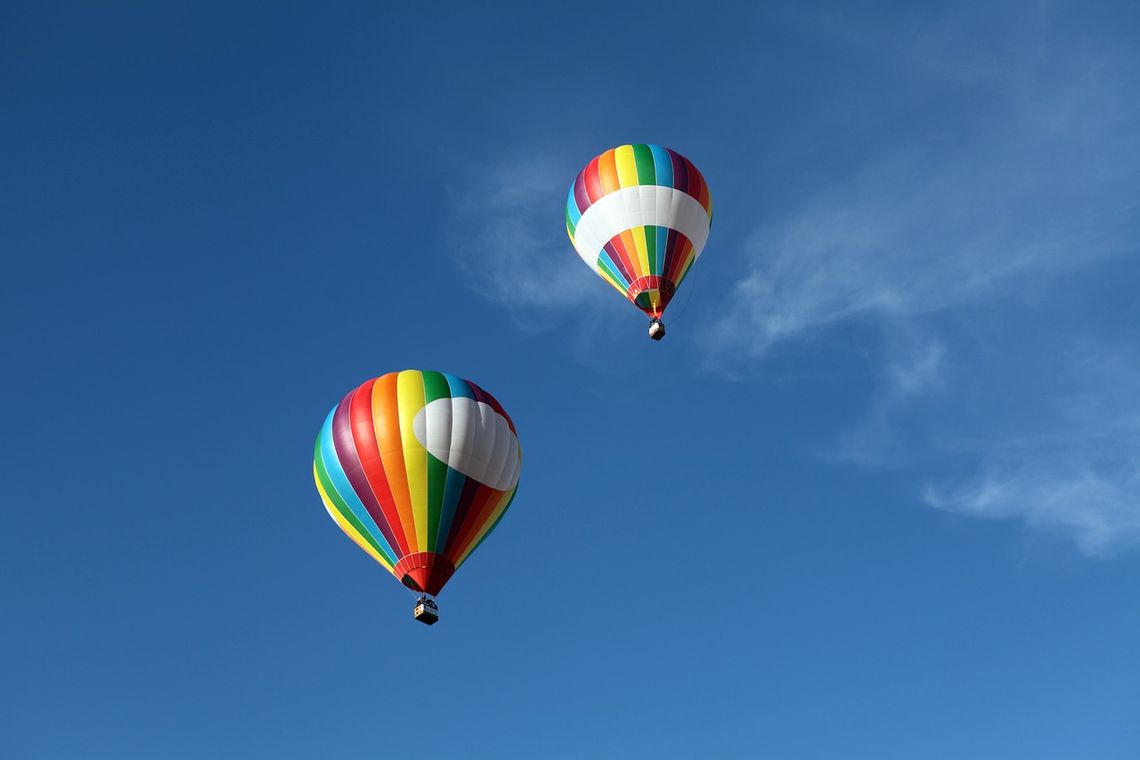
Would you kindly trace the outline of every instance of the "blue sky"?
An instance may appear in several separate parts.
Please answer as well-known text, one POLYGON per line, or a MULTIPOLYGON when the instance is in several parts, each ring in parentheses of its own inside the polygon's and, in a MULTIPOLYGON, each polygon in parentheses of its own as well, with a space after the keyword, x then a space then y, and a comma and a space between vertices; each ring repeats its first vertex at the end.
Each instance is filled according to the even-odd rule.
POLYGON ((285 4, 273 11, 206 2, 181 6, 7 3, 0 11, 0 249, 3 253, 5 530, 0 531, 0 755, 31 758, 360 757, 419 752, 471 757, 1128 758, 1140 757, 1140 341, 1140 45, 1140 9, 1130 3, 832 4, 455 5, 285 4), (441 595, 442 623, 429 630, 410 621, 409 595, 335 529, 310 479, 311 445, 329 407, 364 378, 407 367, 449 370, 488 387, 516 419, 525 460, 518 498, 506 520, 441 595), (643 317, 580 263, 562 228, 566 188, 583 163, 606 147, 639 140, 669 145, 690 157, 711 183, 716 217, 707 249, 668 311, 666 341, 648 342, 643 317))

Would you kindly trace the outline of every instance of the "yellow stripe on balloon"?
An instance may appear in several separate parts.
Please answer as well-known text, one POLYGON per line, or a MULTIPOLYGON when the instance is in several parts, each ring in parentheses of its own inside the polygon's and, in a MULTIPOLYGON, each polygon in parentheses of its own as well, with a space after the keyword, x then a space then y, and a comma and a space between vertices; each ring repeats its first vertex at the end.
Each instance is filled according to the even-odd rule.
POLYGON ((381 565, 394 574, 394 567, 379 553, 368 542, 341 514, 335 506, 321 483, 314 464, 314 476, 316 480, 316 485, 327 512, 341 529, 347 535, 359 546, 381 565))
POLYGON ((612 285, 614 288, 624 296, 626 296, 627 288, 616 280, 609 272, 602 268, 599 268, 599 273, 605 281, 612 285))
POLYGON ((632 145, 624 145, 615 149, 615 162, 619 181, 621 188, 634 187, 639 185, 639 181, 637 171, 635 154, 632 145))
POLYGON ((634 241, 633 230, 629 229, 620 233, 620 237, 626 253, 630 257, 632 266, 634 270, 633 275, 633 279, 635 280, 647 274, 648 264, 646 257, 638 254, 636 243, 634 241))
POLYGON ((633 239, 639 264, 643 267, 643 275, 652 274, 649 262, 645 228, 644 226, 639 226, 629 230, 633 239))
POLYGON ((400 525, 392 527, 402 533, 408 546, 416 545, 412 504, 407 477, 401 431, 399 423, 397 382, 398 375, 391 373, 376 380, 373 387, 372 401, 372 414, 377 441, 381 456, 384 473, 395 502, 400 525))
POLYGON ((401 435, 409 494, 411 499, 416 541, 416 551, 428 551, 428 452, 416 439, 413 428, 414 417, 425 405, 425 390, 422 372, 406 369, 398 374, 397 392, 401 435))

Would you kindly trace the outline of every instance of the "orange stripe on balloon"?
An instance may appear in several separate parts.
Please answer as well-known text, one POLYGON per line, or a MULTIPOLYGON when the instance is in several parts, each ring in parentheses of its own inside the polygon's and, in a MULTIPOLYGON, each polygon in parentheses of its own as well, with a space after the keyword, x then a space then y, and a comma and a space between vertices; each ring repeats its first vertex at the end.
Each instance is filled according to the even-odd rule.
POLYGON ((404 534, 400 527, 401 522, 384 467, 379 448, 373 416, 373 387, 376 381, 374 379, 365 383, 353 393, 350 408, 350 418, 357 455, 367 480, 380 507, 396 545, 391 547, 403 554, 408 553, 408 548, 404 534))
POLYGON ((635 278, 636 279, 649 273, 645 271, 647 262, 639 254, 632 230, 625 230, 619 234, 623 246, 628 256, 633 263, 635 278))
POLYGON ((691 243, 686 246, 685 255, 683 258, 683 262, 684 262, 676 279, 678 285, 682 282, 695 261, 696 257, 691 244, 691 243))
POLYGON ((605 195, 620 189, 620 182, 615 161, 615 151, 612 149, 600 155, 598 161, 599 177, 603 187, 605 195))
POLYGON ((373 417, 380 454, 399 518, 399 526, 392 526, 405 536, 405 546, 416 546, 416 541, 412 502, 409 490, 405 466, 398 408, 397 373, 391 373, 378 379, 374 385, 372 397, 373 417))
POLYGON ((608 241, 613 253, 617 260, 615 263, 619 263, 626 270, 622 274, 628 275, 630 283, 637 278, 636 269, 620 235, 620 234, 608 241))

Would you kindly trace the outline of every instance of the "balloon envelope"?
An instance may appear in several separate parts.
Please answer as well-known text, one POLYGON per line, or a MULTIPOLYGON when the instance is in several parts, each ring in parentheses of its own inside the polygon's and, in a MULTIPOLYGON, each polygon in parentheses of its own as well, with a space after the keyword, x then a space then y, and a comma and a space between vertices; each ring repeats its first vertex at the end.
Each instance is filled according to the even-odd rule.
POLYGON ((317 488, 331 517, 352 540, 411 589, 435 595, 501 519, 516 493, 521 465, 521 453, 514 424, 496 399, 473 383, 446 373, 406 370, 369 380, 349 393, 330 412, 318 436, 314 456, 314 472, 317 488))
POLYGON ((566 211, 567 232, 579 255, 592 269, 650 317, 660 316, 705 245, 711 224, 711 199, 707 182, 691 162, 673 150, 650 144, 631 144, 611 149, 593 159, 578 175, 569 192, 566 211))

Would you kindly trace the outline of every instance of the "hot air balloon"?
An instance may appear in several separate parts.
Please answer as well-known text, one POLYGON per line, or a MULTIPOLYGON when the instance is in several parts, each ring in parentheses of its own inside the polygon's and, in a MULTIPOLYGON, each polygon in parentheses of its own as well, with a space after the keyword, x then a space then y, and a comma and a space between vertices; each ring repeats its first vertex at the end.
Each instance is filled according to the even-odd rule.
POLYGON ((660 317, 706 243, 712 216, 710 191, 702 175, 688 159, 669 149, 650 144, 628 144, 606 151, 589 162, 577 177, 569 191, 566 212, 567 231, 578 254, 590 267, 651 318, 649 336, 659 341, 666 333, 660 317))
POLYGON ((431 625, 439 618, 433 598, 501 520, 515 496, 521 467, 521 453, 514 423, 496 399, 473 383, 450 374, 406 369, 371 379, 348 393, 330 412, 318 436, 314 454, 314 478, 328 514, 354 542, 418 596, 414 618, 431 625))

